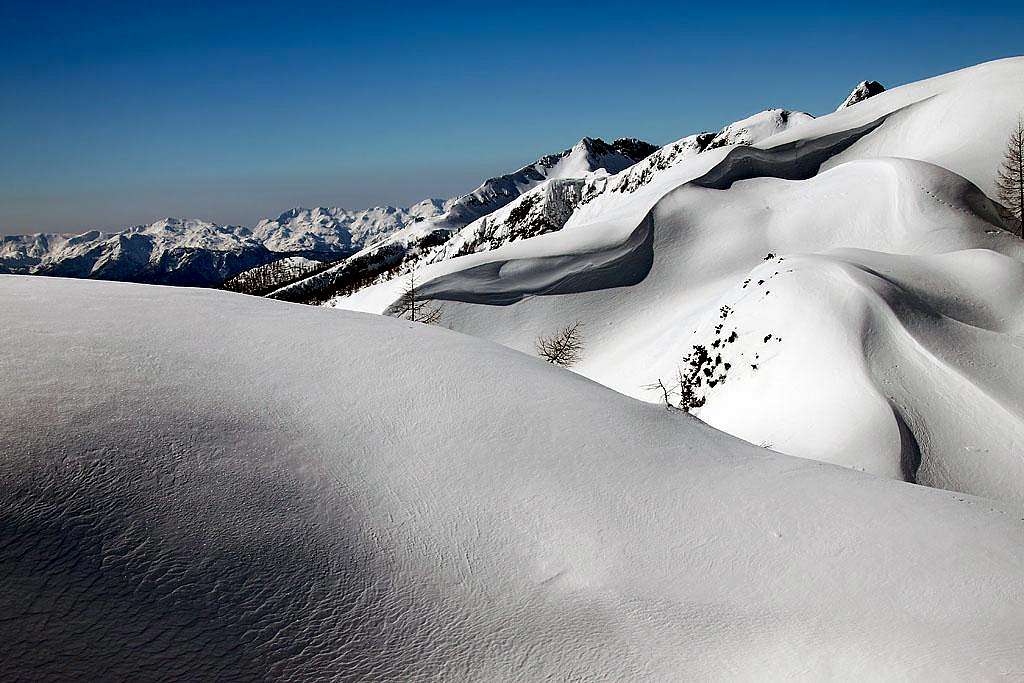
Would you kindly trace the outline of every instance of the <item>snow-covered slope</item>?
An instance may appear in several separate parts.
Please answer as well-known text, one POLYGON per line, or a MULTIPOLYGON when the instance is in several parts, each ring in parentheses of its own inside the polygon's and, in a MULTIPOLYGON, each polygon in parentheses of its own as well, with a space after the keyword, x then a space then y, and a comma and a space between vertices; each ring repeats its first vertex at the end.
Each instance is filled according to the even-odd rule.
MULTIPOLYGON (((465 227, 441 245, 425 252, 417 264, 430 263, 465 254, 488 250, 509 242, 527 238, 561 229, 570 217, 575 209, 588 195, 598 191, 608 182, 608 173, 598 173, 579 178, 561 178, 548 180, 518 197, 515 201, 465 227)), ((410 267, 414 264, 407 259, 405 263, 410 267)))
POLYGON ((679 414, 627 397, 501 346, 444 330, 385 318, 305 307, 206 290, 1 276, 0 390, 6 401, 0 428, 0 520, 2 678, 183 679, 541 680, 993 679, 1020 671, 1024 649, 1024 523, 1019 510, 979 498, 911 485, 758 449, 679 414))
POLYGON ((603 170, 612 174, 620 172, 653 153, 658 147, 636 139, 619 139, 610 144, 602 140, 585 137, 571 148, 555 155, 549 155, 513 173, 487 180, 474 191, 457 199, 448 214, 438 219, 437 223, 451 230, 456 230, 506 205, 525 192, 549 179, 581 178, 594 171, 603 170))
POLYGON ((467 226, 441 246, 427 252, 415 265, 434 262, 459 255, 492 249, 505 243, 559 230, 569 222, 577 208, 594 200, 604 192, 630 192, 648 182, 655 173, 696 154, 715 148, 734 145, 749 145, 813 118, 807 114, 777 109, 762 112, 727 126, 717 133, 703 133, 686 137, 659 149, 641 161, 618 172, 610 174, 602 169, 576 177, 550 180, 529 191, 507 206, 467 226))
POLYGON ((372 284, 382 282, 424 265, 456 256, 493 249, 505 243, 559 230, 569 222, 577 208, 589 203, 605 192, 632 192, 649 182, 656 173, 706 150, 735 145, 748 145, 814 118, 808 114, 773 108, 730 124, 717 133, 699 133, 657 149, 637 140, 616 140, 611 147, 600 140, 585 138, 570 150, 546 158, 511 175, 487 181, 473 193, 456 200, 452 211, 434 220, 418 224, 366 249, 334 268, 282 288, 272 297, 308 303, 329 303, 338 296, 346 296, 372 284), (466 225, 466 218, 480 215, 466 225))
POLYGON ((412 224, 346 258, 336 266, 275 292, 274 297, 292 301, 315 302, 327 300, 341 292, 355 291, 373 282, 389 279, 395 274, 404 271, 429 255, 433 255, 463 228, 494 213, 540 185, 553 181, 581 179, 596 172, 607 174, 622 171, 656 150, 654 145, 635 139, 619 139, 610 144, 600 139, 583 138, 578 144, 558 154, 548 155, 512 173, 489 179, 473 191, 450 201, 443 213, 412 224))
MULTIPOLYGON (((828 116, 806 121, 750 146, 713 148, 661 168, 629 192, 604 192, 578 207, 560 231, 420 268, 421 294, 444 301, 447 325, 530 353, 537 336, 581 319, 587 332, 587 353, 578 371, 628 395, 658 401, 661 396, 644 388, 697 360, 703 406, 694 411, 715 426, 781 451, 935 486, 1023 502, 1024 380, 1020 380, 1024 253, 1021 241, 1004 230, 997 211, 987 196, 1007 131, 1024 105, 1024 58, 991 63, 880 93, 828 116)), ((332 302, 342 307, 383 313, 396 298, 397 283, 384 283, 332 302)))

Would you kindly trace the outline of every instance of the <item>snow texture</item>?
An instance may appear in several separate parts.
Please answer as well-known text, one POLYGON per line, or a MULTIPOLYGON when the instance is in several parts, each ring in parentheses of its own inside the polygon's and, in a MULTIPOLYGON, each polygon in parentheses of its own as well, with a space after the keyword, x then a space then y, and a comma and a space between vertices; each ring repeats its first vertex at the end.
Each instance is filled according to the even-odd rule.
POLYGON ((227 292, 0 275, 1 390, 7 401, 0 429, 3 537, 0 546, 1 677, 13 679, 538 680, 993 679, 1020 671, 1024 649, 1024 525, 1018 508, 757 449, 680 413, 629 398, 572 373, 474 337, 394 319, 291 305, 227 292))

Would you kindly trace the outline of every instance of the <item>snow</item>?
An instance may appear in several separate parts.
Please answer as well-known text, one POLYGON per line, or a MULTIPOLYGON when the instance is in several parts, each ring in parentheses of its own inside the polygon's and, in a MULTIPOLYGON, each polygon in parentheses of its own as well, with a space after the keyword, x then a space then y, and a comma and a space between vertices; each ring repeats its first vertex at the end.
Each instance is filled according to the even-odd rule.
POLYGON ((346 254, 375 242, 415 222, 441 215, 450 208, 450 201, 425 200, 407 209, 388 206, 357 211, 335 208, 293 209, 272 220, 264 218, 253 230, 254 236, 263 242, 270 250, 280 252, 335 252, 346 254))
POLYGON ((324 268, 323 262, 299 256, 282 258, 263 265, 245 270, 224 282, 221 288, 231 291, 253 294, 262 294, 279 287, 283 284, 303 277, 316 270, 324 268))
POLYGON ((280 259, 278 255, 299 254, 342 258, 413 223, 443 214, 451 208, 453 200, 427 199, 406 209, 387 206, 355 211, 338 208, 294 208, 273 219, 264 219, 251 229, 240 226, 224 226, 197 219, 165 218, 148 225, 139 225, 117 232, 90 231, 78 235, 46 234, 0 237, 0 272, 23 273, 199 286, 216 286, 241 272, 280 259))
MULTIPOLYGON (((576 371, 617 391, 652 402, 661 400, 647 385, 672 376, 695 345, 724 351, 697 415, 715 427, 787 454, 822 460, 888 477, 995 498, 1018 505, 1024 502, 1024 461, 1017 455, 1024 436, 1024 382, 1020 381, 1024 243, 1004 230, 995 207, 987 197, 1006 135, 1024 104, 1024 58, 993 62, 887 91, 825 117, 805 120, 747 146, 710 148, 654 170, 647 181, 628 191, 603 192, 576 209, 562 230, 419 268, 420 294, 445 302, 446 325, 531 354, 535 338, 581 319, 588 351, 576 371), (719 339, 718 325, 739 336, 732 343, 719 339), (729 362, 725 384, 718 380, 729 362)), ((388 311, 400 283, 384 283, 332 301, 333 306, 378 313, 388 311)))
POLYGON ((814 116, 801 112, 793 112, 781 109, 774 109, 764 111, 728 125, 720 131, 712 144, 716 146, 721 146, 739 144, 753 144, 776 134, 812 120, 814 116))
POLYGON ((720 132, 690 135, 655 151, 649 143, 633 139, 616 140, 611 146, 599 139, 583 138, 576 146, 557 155, 550 155, 510 175, 485 181, 477 190, 454 201, 450 213, 393 233, 389 238, 360 251, 336 267, 273 292, 272 296, 292 301, 324 301, 333 306, 337 291, 351 289, 353 274, 362 275, 365 263, 388 261, 395 269, 380 274, 377 281, 386 281, 423 265, 465 254, 490 250, 507 242, 562 229, 576 217, 607 209, 607 203, 595 202, 606 192, 635 192, 657 177, 658 172, 703 152, 727 146, 751 144, 813 119, 809 114, 773 108, 725 126, 720 132), (594 201, 594 211, 581 208, 594 201), (518 221, 514 212, 526 212, 518 221))
MULTIPOLYGON (((487 217, 498 212, 540 187, 559 180, 575 181, 599 172, 606 174, 622 171, 655 149, 651 144, 634 139, 621 139, 609 144, 599 139, 583 138, 576 145, 558 154, 548 155, 512 173, 489 179, 473 191, 446 203, 443 212, 394 231, 385 238, 371 243, 329 269, 276 291, 271 295, 282 299, 307 301, 321 297, 328 298, 335 289, 347 284, 354 274, 364 278, 366 271, 375 271, 370 275, 386 278, 404 262, 413 264, 421 260, 429 261, 435 247, 487 217)), ((475 226, 468 234, 478 232, 475 226)))
MULTIPOLYGON (((4 535, 0 673, 4 678, 78 676, 89 678, 310 678, 527 680, 602 679, 991 679, 1019 670, 1024 638, 1024 526, 1018 507, 878 477, 754 447, 685 415, 633 399, 518 352, 471 336, 377 316, 292 305, 222 292, 104 282, 1 276, 0 389, 6 401, 0 436, 4 535)), ((967 289, 998 319, 1021 300, 1013 291, 988 299, 988 287, 1020 269, 992 250, 922 254, 930 240, 963 241, 965 229, 936 237, 915 217, 904 234, 890 238, 899 257, 851 251, 792 258, 794 272, 865 280, 868 259, 904 274, 923 268, 953 287, 979 269, 993 278, 967 289)), ((793 185, 787 191, 840 180, 839 168, 812 181, 743 181, 793 185)), ((861 162, 858 173, 892 173, 892 162, 861 162)), ((529 301, 566 306, 571 297, 535 297, 529 301)), ((915 164, 915 178, 950 175, 915 164)), ((952 212, 921 197, 919 211, 952 212)), ((845 287, 830 287, 822 296, 841 297, 845 287)), ((766 260, 752 273, 778 269, 766 260)), ((684 305, 691 286, 672 298, 684 305)), ((863 282, 848 296, 862 299, 863 282)))

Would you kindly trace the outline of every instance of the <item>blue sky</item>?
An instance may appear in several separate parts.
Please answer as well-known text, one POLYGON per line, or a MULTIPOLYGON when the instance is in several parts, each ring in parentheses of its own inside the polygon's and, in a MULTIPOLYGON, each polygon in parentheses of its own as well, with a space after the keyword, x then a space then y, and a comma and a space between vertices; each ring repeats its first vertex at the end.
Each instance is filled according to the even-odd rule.
POLYGON ((857 82, 868 77, 892 86, 987 60, 1024 53, 1024 7, 1018 2, 763 3, 598 2, 580 3, 209 3, 27 3, 0 2, 4 39, 0 44, 0 233, 123 227, 170 215, 246 224, 296 205, 408 204, 429 196, 448 196, 472 189, 479 181, 569 146, 582 136, 640 137, 659 144, 775 106, 821 113, 832 110, 857 82))

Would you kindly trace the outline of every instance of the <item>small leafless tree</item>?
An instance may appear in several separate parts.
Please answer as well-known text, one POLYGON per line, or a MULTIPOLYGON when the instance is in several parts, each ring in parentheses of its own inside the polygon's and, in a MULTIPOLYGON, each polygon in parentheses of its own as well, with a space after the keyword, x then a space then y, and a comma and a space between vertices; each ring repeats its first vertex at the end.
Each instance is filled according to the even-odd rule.
POLYGON ((583 347, 582 334, 582 322, 578 320, 550 336, 540 336, 536 341, 536 348, 538 355, 550 363, 566 367, 570 367, 581 360, 583 347))
POLYGON ((1018 119, 1016 126, 1011 132, 1000 168, 996 179, 997 191, 997 197, 1013 218, 1021 222, 1024 209, 1024 119, 1018 119))
POLYGON ((444 307, 424 303, 419 296, 415 274, 415 270, 411 270, 407 278, 401 295, 393 309, 394 315, 411 321, 427 324, 437 324, 441 319, 444 307))
POLYGON ((670 385, 666 385, 663 380, 659 379, 655 383, 643 386, 644 389, 661 393, 666 409, 690 412, 695 408, 703 407, 706 398, 699 396, 695 386, 694 373, 679 369, 674 379, 670 385))
POLYGON ((664 404, 668 410, 681 410, 674 401, 674 396, 679 392, 679 385, 667 386, 663 380, 659 378, 655 383, 644 385, 640 388, 650 391, 659 391, 662 395, 664 404))
MULTIPOLYGON (((713 362, 706 348, 700 345, 695 345, 692 352, 683 358, 682 364, 677 368, 675 377, 668 386, 660 377, 655 383, 643 386, 643 389, 660 392, 664 403, 667 409, 689 412, 706 404, 706 389, 725 381, 723 376, 718 379, 705 385, 703 380, 711 378, 713 370, 717 368, 717 362, 709 371, 704 372, 713 362)), ((722 357, 718 356, 716 360, 720 361, 722 357)))

